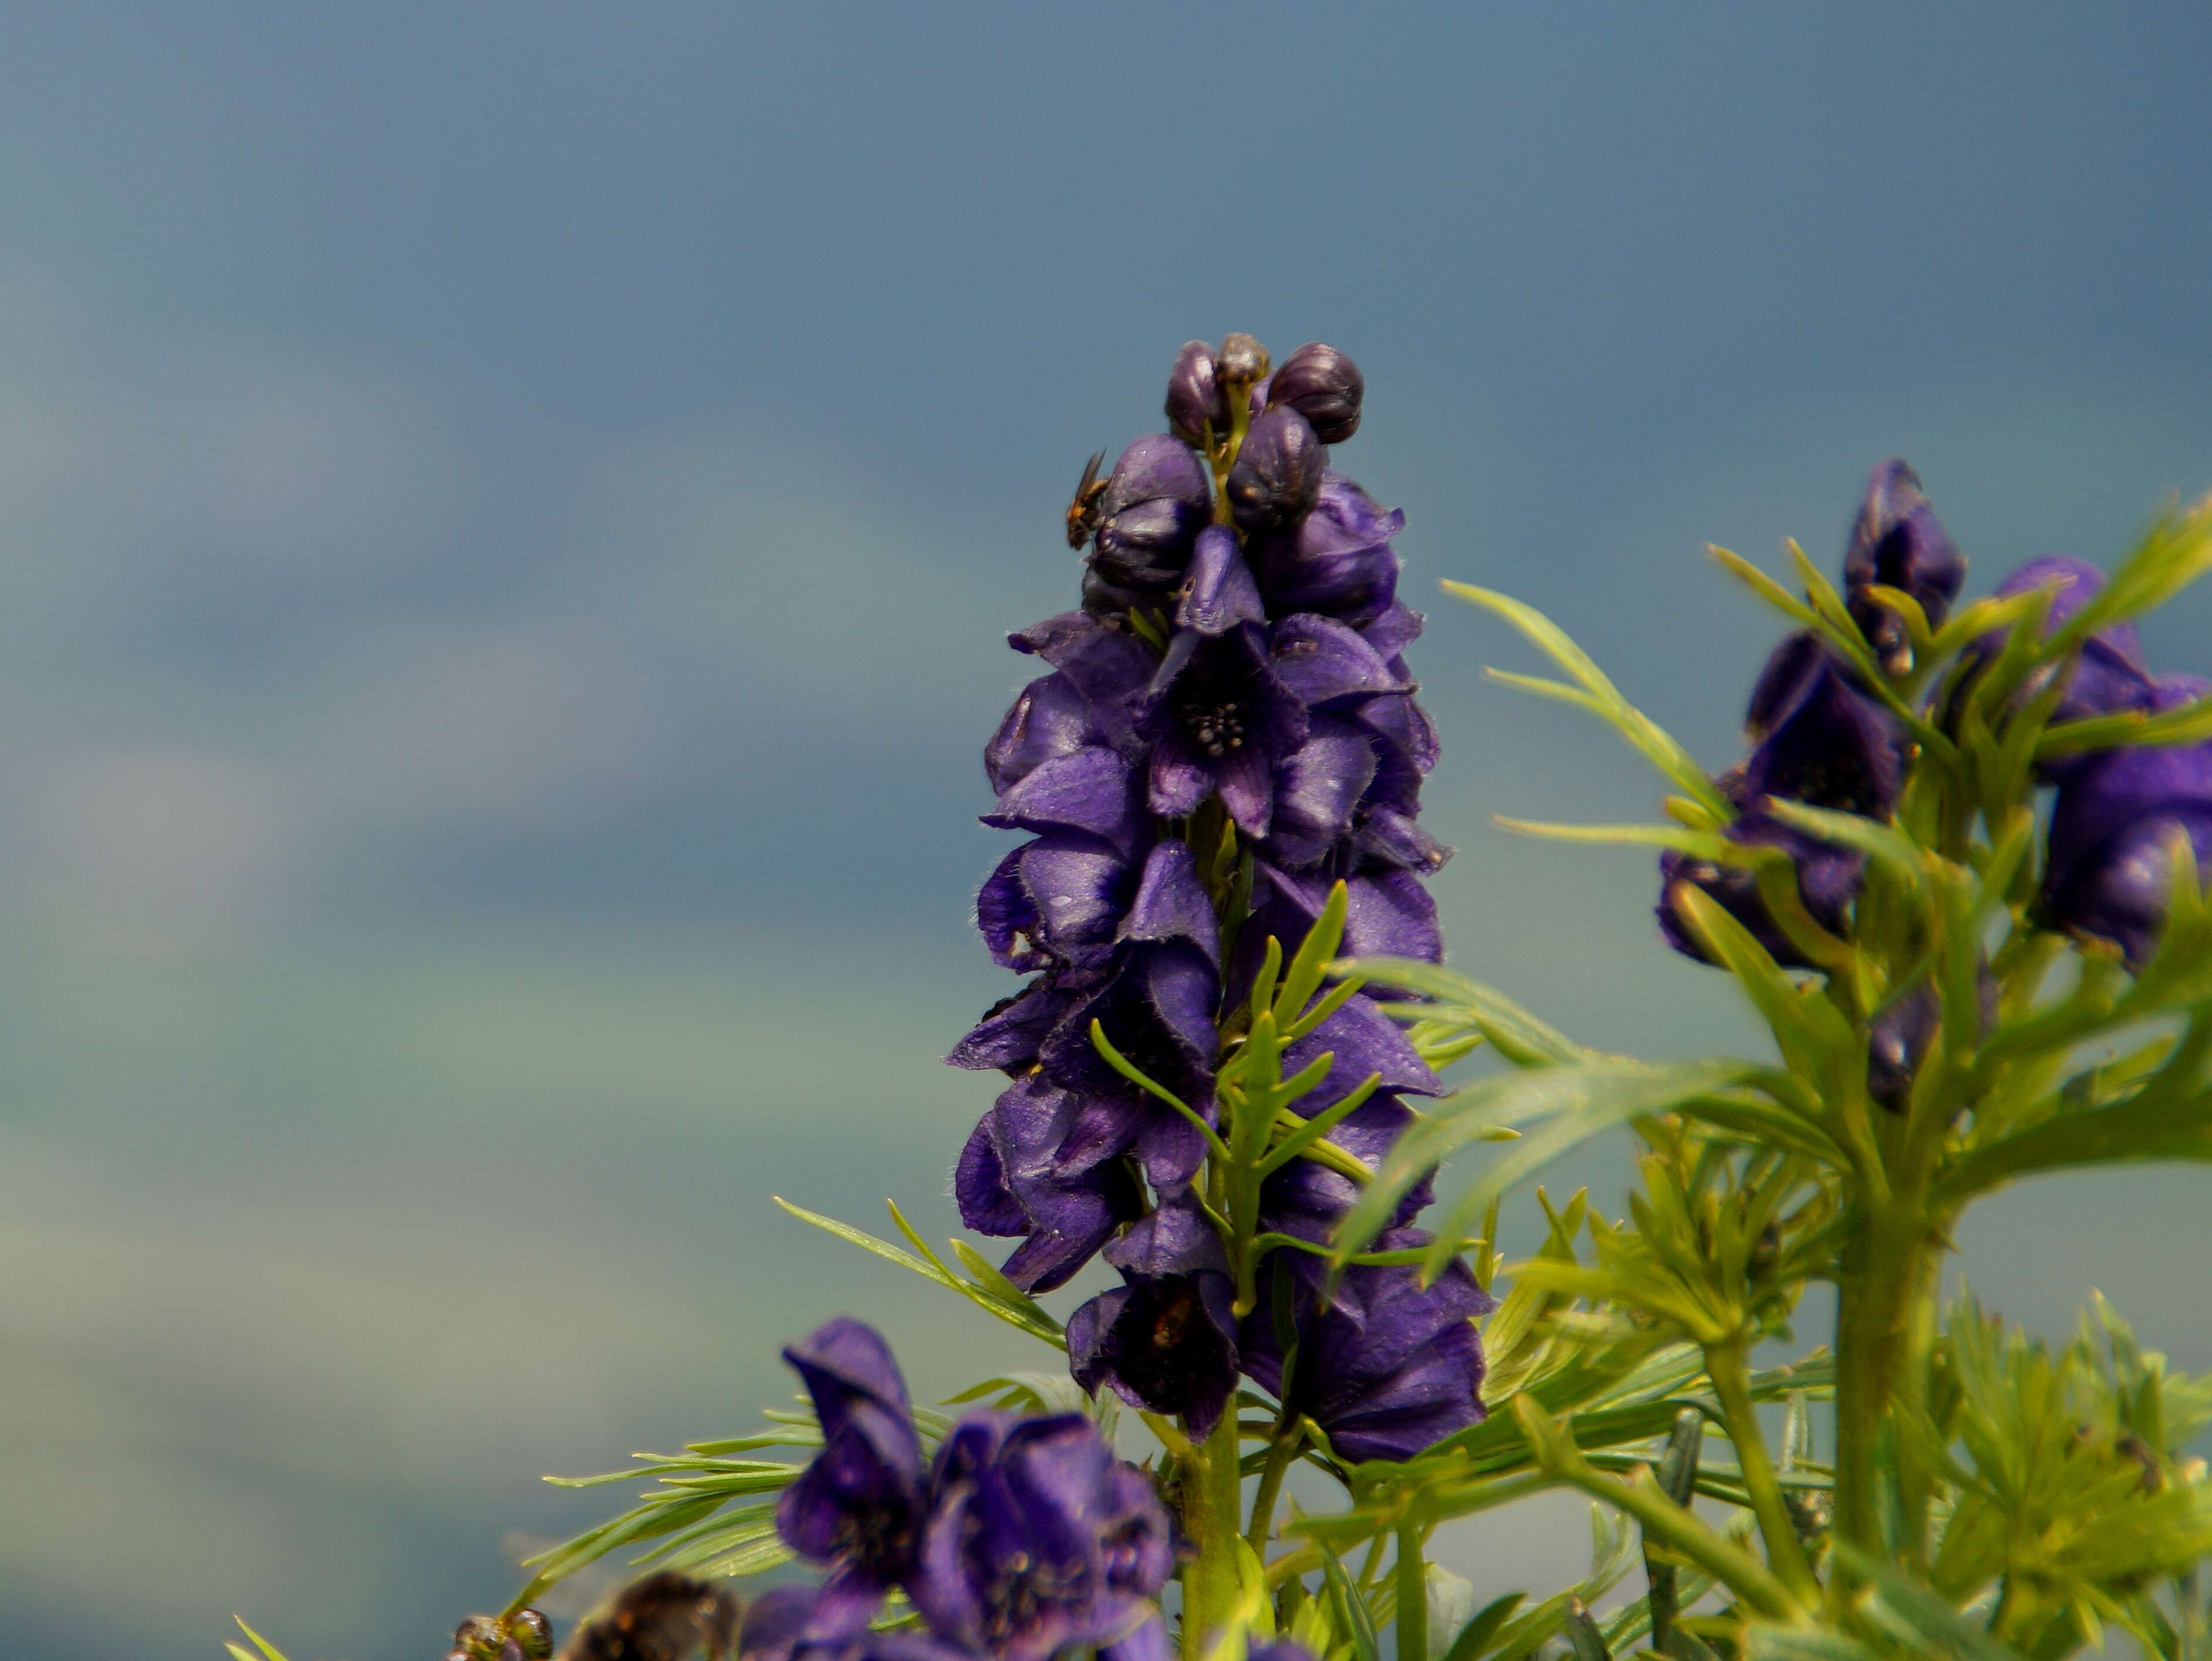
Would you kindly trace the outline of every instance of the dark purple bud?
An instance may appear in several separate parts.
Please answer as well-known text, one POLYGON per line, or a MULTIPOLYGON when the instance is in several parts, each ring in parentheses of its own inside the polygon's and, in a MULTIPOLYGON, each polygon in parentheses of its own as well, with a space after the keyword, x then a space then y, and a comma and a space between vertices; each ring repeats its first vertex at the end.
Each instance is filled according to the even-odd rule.
MULTIPOLYGON (((2185 846, 2203 873, 2212 870, 2212 743, 2183 746, 2133 746, 2098 752, 2081 758, 2061 783, 2051 816, 2042 906, 2045 918, 2057 928, 2114 943, 2132 969, 2147 964, 2163 933, 2176 866, 2185 846)), ((2148 705, 2154 712, 2179 709, 2212 692, 2212 683, 2179 675, 2157 681, 2148 705)))
POLYGON ((1218 380, 1213 350, 1206 342, 1192 340, 1180 350, 1170 376, 1164 411, 1171 428, 1191 445, 1203 444, 1209 424, 1217 438, 1228 433, 1228 404, 1218 380))
POLYGON ((1358 427, 1364 392, 1364 378, 1353 361, 1336 349, 1321 343, 1310 343, 1297 349, 1275 370, 1267 385, 1267 397, 1270 405, 1288 405, 1305 416, 1322 444, 1336 444, 1352 437, 1358 427))
POLYGON ((1220 381, 1230 386, 1248 387, 1269 374, 1272 362, 1266 347, 1249 333, 1232 332, 1224 337, 1216 357, 1216 374, 1220 381))
MULTIPOLYGON (((1779 965, 1808 969, 1814 966, 1775 922, 1750 869, 1716 863, 1671 849, 1661 857, 1662 897, 1656 911, 1662 934, 1673 949, 1699 962, 1712 962, 1681 908, 1678 885, 1687 884, 1703 891, 1753 934, 1779 965)), ((1727 833, 1731 841, 1748 846, 1780 848, 1790 856, 1802 902, 1814 921, 1832 934, 1845 932, 1850 905, 1857 896, 1864 864, 1860 855, 1809 837, 1753 808, 1741 812, 1727 833)), ((1737 803, 1748 800, 1739 770, 1719 780, 1724 794, 1737 803)))
POLYGON ((1279 404, 1254 419, 1224 484, 1236 524, 1249 535, 1264 534, 1293 526, 1316 502, 1327 462, 1327 452, 1304 415, 1279 404))
POLYGON ((1937 519, 1911 467, 1893 458, 1875 467, 1848 544, 1843 568, 1847 606, 1887 673, 1902 673, 1911 666, 1911 642, 1903 620, 1867 592, 1875 583, 1899 590, 1918 601, 1931 628, 1941 625, 1963 582, 1966 562, 1937 519))
POLYGON ((1086 585, 1086 609, 1097 616, 1128 608, 1114 603, 1121 590, 1154 601, 1180 582, 1195 537, 1211 517, 1211 487, 1206 465, 1187 445, 1170 433, 1145 436, 1133 442, 1117 462, 1099 506, 1101 520, 1088 568, 1098 582, 1086 585))
POLYGON ((1401 564, 1389 541, 1404 526, 1403 512, 1382 509, 1358 484, 1339 472, 1323 472, 1312 508, 1295 526, 1255 545, 1253 560, 1271 616, 1316 612, 1359 626, 1378 618, 1392 606, 1401 564))
POLYGON ((1234 1391, 1238 1372, 1233 1287, 1221 1241, 1187 1189, 1162 1200, 1161 1207, 1105 1249, 1106 1260, 1121 1271, 1126 1284, 1085 1304, 1071 1317, 1067 1329, 1072 1376, 1089 1391, 1109 1386, 1133 1405, 1186 1420, 1200 1437, 1211 1432, 1234 1391))
MULTIPOLYGON (((1902 1112, 1908 1105, 1916 1074, 1936 1038, 1941 1018, 1941 1001, 1934 984, 1923 980, 1877 1015, 1869 1026, 1868 1083, 1869 1098, 1887 1110, 1902 1112)), ((1996 985, 1985 969, 1979 977, 1980 1007, 1978 1012, 1978 1036, 1987 1032, 1996 1023, 1996 985)))
POLYGON ((1802 670, 1785 695, 1766 701, 1779 677, 1771 662, 1753 697, 1753 715, 1769 723, 1742 770, 1741 800, 1751 807, 1770 796, 1881 819, 1889 817, 1903 785, 1905 742, 1894 720, 1881 705, 1858 688, 1847 668, 1826 652, 1805 653, 1796 636, 1778 648, 1774 659, 1802 670))

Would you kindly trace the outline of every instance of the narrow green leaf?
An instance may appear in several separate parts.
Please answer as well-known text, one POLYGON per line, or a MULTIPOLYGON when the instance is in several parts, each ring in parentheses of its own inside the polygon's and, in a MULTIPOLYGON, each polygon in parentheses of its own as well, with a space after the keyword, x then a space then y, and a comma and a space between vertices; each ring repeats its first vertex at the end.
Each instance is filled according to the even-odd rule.
POLYGON ((1526 1593, 1515 1591, 1498 1597, 1476 1614, 1458 1634, 1444 1652, 1441 1661, 1476 1661, 1484 1654, 1489 1644, 1525 1599, 1526 1593))

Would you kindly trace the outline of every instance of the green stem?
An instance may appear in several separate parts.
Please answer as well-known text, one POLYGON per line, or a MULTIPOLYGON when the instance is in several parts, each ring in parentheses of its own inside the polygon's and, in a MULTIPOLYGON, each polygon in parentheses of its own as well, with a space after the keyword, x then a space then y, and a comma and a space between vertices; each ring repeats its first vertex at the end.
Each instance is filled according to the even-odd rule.
POLYGON ((1820 1592, 1783 1496, 1751 1394, 1747 1359, 1741 1342, 1711 1347, 1705 1352, 1708 1373, 1718 1398, 1743 1480, 1765 1543, 1769 1566, 1801 1600, 1810 1605, 1818 1603, 1820 1592))
MULTIPOLYGON (((1917 1193, 1900 1192, 1892 1205, 1864 1214, 1845 1247, 1840 1269, 1837 1323, 1835 1537, 1873 1556, 1885 1557, 1877 1441, 1892 1404, 1917 1409, 1924 1396, 1925 1351, 1931 1337, 1940 1232, 1917 1193)), ((1908 1561, 1923 1557, 1928 1482, 1901 1438, 1894 1445, 1893 1462, 1905 1530, 1901 1544, 1908 1561)), ((1852 1577, 1840 1563, 1829 1587, 1831 1609, 1839 1612, 1850 1602, 1852 1577)))
POLYGON ((1302 1439, 1297 1433, 1279 1427, 1276 1438, 1270 1446, 1253 1505, 1249 1526, 1245 1537, 1255 1553, 1264 1557, 1265 1548, 1273 1530, 1275 1511, 1282 1485, 1302 1439))
POLYGON ((1194 1555, 1182 1572, 1183 1613, 1182 1640, 1184 1661, 1202 1661, 1214 1637, 1232 1617, 1239 1599, 1238 1552, 1242 1543, 1238 1433, 1233 1404, 1199 1448, 1197 1459, 1183 1471, 1184 1530, 1194 1555))
POLYGON ((1409 1520, 1397 1530, 1396 1577, 1397 1661, 1427 1661, 1429 1652, 1426 1584, 1420 1528, 1409 1520))

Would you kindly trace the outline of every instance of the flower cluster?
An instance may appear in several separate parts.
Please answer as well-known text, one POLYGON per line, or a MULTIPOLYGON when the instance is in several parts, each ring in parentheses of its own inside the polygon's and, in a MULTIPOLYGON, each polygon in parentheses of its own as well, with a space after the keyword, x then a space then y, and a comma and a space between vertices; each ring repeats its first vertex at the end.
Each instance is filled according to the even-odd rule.
MULTIPOLYGON (((1232 333, 1217 347, 1191 342, 1175 360, 1165 404, 1170 429, 1132 442, 1099 488, 1087 477, 1069 511, 1071 541, 1086 543, 1081 606, 1012 634, 1010 643, 1048 668, 1020 692, 983 755, 996 804, 983 822, 1027 835, 983 883, 976 919, 995 962, 1033 977, 962 1039, 950 1060, 1012 1078, 960 1155, 955 1191, 969 1228, 1018 1240, 1004 1273, 1026 1292, 1056 1288, 1102 1250, 1125 1284, 1078 1310, 1068 1329, 1074 1375, 1206 1433, 1219 1419, 1241 1371, 1267 1382, 1272 1340, 1237 1303, 1223 1222, 1200 1199, 1211 1134, 1222 1125, 1216 1074, 1272 940, 1293 952, 1342 885, 1344 952, 1442 961, 1436 907, 1422 883, 1449 855, 1418 824, 1421 786, 1439 751, 1402 655, 1423 623, 1397 596, 1399 512, 1386 511, 1329 460, 1359 425, 1364 381, 1349 357, 1326 344, 1303 345, 1277 367, 1252 337, 1232 333)), ((1470 1281, 1419 1289, 1409 1270, 1401 1294, 1377 1298, 1370 1320, 1352 1287, 1327 1300, 1312 1282, 1291 1303, 1312 1328, 1375 1335, 1316 1345, 1299 1366, 1300 1399, 1325 1430, 1357 1424, 1346 1457, 1405 1457, 1480 1416, 1480 1359, 1466 1318, 1486 1301, 1470 1281)), ((1285 1056, 1285 1070, 1333 1056, 1326 1080, 1297 1106, 1307 1118, 1371 1090, 1330 1132, 1334 1147, 1375 1166, 1411 1116, 1401 1098, 1441 1092, 1435 1076, 1370 1001, 1353 995, 1285 1056)), ((1357 1196, 1346 1172, 1301 1158, 1267 1176, 1259 1227, 1319 1244, 1357 1196)))
MULTIPOLYGON (((1823 931, 1844 935, 1863 874, 1863 855, 1783 823, 1771 810, 1776 800, 1887 819, 1897 806, 1912 750, 1902 725, 1855 668, 1811 630, 1788 636, 1773 652, 1754 686, 1746 715, 1750 753, 1715 782, 1737 814, 1727 833, 1740 846, 1778 848, 1787 855, 1803 914, 1823 931)), ((2212 862, 2212 743, 2091 750, 2040 763, 2038 781, 2056 787, 2039 913, 2048 925, 2113 946, 2131 967, 2141 968, 2156 947, 2184 848, 2201 870, 2212 862)), ((1909 596, 1932 630, 1941 626, 1961 587, 1966 563, 1906 464, 1892 459, 1875 468, 1844 560, 1845 604, 1884 674, 1903 676, 1913 667, 1910 636, 1894 595, 1909 596)), ((2091 632, 2069 656, 2035 669, 2010 696, 2014 711, 2037 704, 2048 724, 2063 724, 2130 712, 2153 715, 2197 703, 2212 685, 2191 675, 2153 676, 2132 622, 2091 632)), ((1675 950, 1704 960, 1707 953, 1682 910, 1681 884, 1700 888, 1746 927, 1779 964, 1812 968, 1801 935, 1775 915, 1753 871, 1671 850, 1662 858, 1661 930, 1675 950)), ((1870 1036, 1869 1092, 1885 1106, 1900 1106, 1937 1019, 1934 992, 1923 984, 1878 1014, 1870 1036)), ((2081 559, 2055 555, 2028 561, 1997 587, 1998 600, 2045 591, 2045 638, 2064 626, 2104 589, 2102 573, 2081 559)), ((1976 678, 2000 658, 2007 636, 1995 630, 1970 642, 1931 714, 1949 731, 1958 732, 1976 678)))
POLYGON ((978 1409, 956 1421, 926 1462, 898 1366, 878 1333, 860 1322, 837 1318, 783 1353, 806 1384, 823 1433, 822 1451, 778 1501, 777 1530, 794 1552, 828 1570, 818 1587, 781 1587, 753 1604, 740 1635, 740 1653, 769 1661, 957 1661, 958 1658, 1038 1661, 1072 1646, 1106 1650, 1114 1661, 1141 1661, 1162 1650, 1155 1598, 1173 1567, 1169 1523, 1148 1477, 1115 1456, 1083 1415, 1021 1415, 978 1409), (921 1616, 924 1630, 871 1631, 871 1623, 891 1588, 901 1590, 921 1616))

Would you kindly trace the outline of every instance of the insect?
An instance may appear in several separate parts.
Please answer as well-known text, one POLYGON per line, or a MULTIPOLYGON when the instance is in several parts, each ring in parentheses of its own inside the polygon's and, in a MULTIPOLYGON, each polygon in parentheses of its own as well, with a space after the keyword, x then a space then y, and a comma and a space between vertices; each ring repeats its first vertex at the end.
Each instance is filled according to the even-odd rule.
POLYGON ((472 1615, 463 1621, 456 1630, 453 1646, 445 1661, 547 1661, 552 1652, 551 1628, 545 1615, 536 1609, 525 1609, 506 1616, 472 1615))
POLYGON ((732 1651, 742 1607, 740 1600, 721 1586, 673 1571, 662 1571, 634 1582, 572 1633, 559 1652, 558 1661, 684 1661, 702 1652, 708 1661, 726 1661, 732 1651))
POLYGON ((1090 538, 1097 526, 1100 505, 1109 483, 1098 476, 1105 455, 1103 450, 1091 455, 1065 514, 1068 547, 1079 550, 1090 538))

